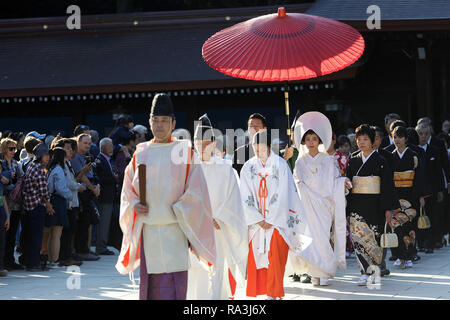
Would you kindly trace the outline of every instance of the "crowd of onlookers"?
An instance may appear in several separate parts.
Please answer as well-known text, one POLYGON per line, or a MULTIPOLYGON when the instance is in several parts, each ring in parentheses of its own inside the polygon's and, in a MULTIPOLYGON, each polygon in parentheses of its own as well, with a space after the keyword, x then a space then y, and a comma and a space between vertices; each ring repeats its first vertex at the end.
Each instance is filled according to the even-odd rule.
MULTIPOLYGON (((113 255, 108 246, 121 250, 122 234, 119 224, 120 195, 125 168, 131 159, 137 144, 150 139, 150 131, 143 125, 134 125, 131 116, 123 115, 117 119, 116 126, 107 137, 99 139, 99 133, 85 125, 77 125, 72 134, 59 133, 55 136, 43 134, 34 131, 27 133, 5 131, 1 133, 0 153, 0 276, 6 276, 9 271, 19 270, 40 271, 62 266, 81 265, 83 261, 96 261, 103 255, 113 255)), ((396 114, 388 114, 385 118, 385 128, 372 127, 376 133, 373 147, 390 162, 390 156, 396 147, 393 133, 396 127, 405 127, 407 145, 418 154, 419 165, 424 174, 424 183, 428 185, 431 193, 426 200, 426 212, 431 221, 431 227, 426 233, 418 234, 413 264, 420 259, 418 252, 431 253, 447 244, 450 230, 450 189, 449 185, 450 177, 450 120, 442 122, 441 132, 435 134, 430 118, 420 118, 415 127, 410 127, 396 114), (433 175, 427 174, 427 167, 437 166, 443 180, 433 179, 433 175), (434 151, 432 156, 426 155, 434 151)), ((357 151, 355 134, 351 132, 344 135, 333 135, 333 143, 327 153, 335 157, 337 166, 344 177, 350 156, 357 151)), ((297 154, 291 148, 280 153, 292 168, 297 154)), ((351 256, 352 246, 349 238, 346 255, 351 256)), ((234 156, 221 154, 227 158, 234 156)), ((393 255, 393 260, 399 259, 393 255)))
POLYGON ((72 134, 59 133, 55 136, 43 134, 34 131, 27 133, 5 131, 1 132, 0 155, 1 162, 0 171, 0 276, 5 276, 13 270, 45 271, 53 268, 74 265, 80 265, 85 261, 99 260, 101 255, 115 255, 107 246, 120 250, 122 235, 119 225, 119 201, 124 171, 133 154, 136 144, 149 140, 148 128, 141 125, 134 126, 133 120, 130 116, 122 115, 117 120, 116 126, 108 136, 99 140, 99 133, 85 125, 77 125, 72 134))
MULTIPOLYGON (((413 235, 410 255, 405 255, 397 249, 392 250, 390 261, 394 261, 393 266, 398 268, 411 267, 421 259, 418 253, 432 254, 436 250, 448 245, 450 228, 450 120, 444 120, 440 132, 435 133, 431 119, 427 117, 419 118, 414 128, 410 127, 398 114, 393 113, 385 115, 385 129, 373 125, 375 136, 373 149, 378 151, 386 160, 393 172, 396 168, 392 154, 399 153, 399 149, 404 150, 409 147, 418 158, 418 162, 415 166, 418 177, 414 181, 422 185, 414 187, 412 203, 417 212, 412 221, 411 231, 413 235), (426 215, 430 221, 430 227, 424 230, 419 229, 417 221, 421 214, 426 215), (399 145, 403 143, 403 148, 399 145)), ((337 164, 344 176, 349 159, 358 150, 354 132, 346 135, 338 136, 335 142, 335 151, 332 146, 328 152, 334 155, 337 164)), ((352 255, 352 243, 347 241, 347 256, 352 255)), ((383 260, 382 267, 384 274, 390 274, 383 260)))

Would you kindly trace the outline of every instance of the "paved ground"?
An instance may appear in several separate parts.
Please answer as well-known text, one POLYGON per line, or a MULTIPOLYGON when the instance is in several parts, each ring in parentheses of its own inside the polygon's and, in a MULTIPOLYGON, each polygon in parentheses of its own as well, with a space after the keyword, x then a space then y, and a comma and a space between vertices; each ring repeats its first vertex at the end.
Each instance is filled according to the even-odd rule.
MULTIPOLYGON (((285 299, 305 300, 330 299, 374 300, 389 299, 424 299, 428 300, 445 299, 450 299, 450 247, 448 246, 429 255, 422 253, 422 260, 411 269, 400 270, 392 268, 392 262, 387 262, 392 274, 382 278, 380 289, 369 289, 365 287, 359 287, 355 284, 359 278, 359 271, 356 260, 352 258, 347 260, 348 267, 346 272, 339 272, 334 279, 330 279, 330 287, 314 287, 310 284, 293 283, 290 277, 285 277, 285 299)), ((58 268, 45 272, 32 272, 20 271, 10 272, 6 278, 0 278, 0 300, 29 299, 138 299, 138 293, 133 288, 129 277, 118 274, 114 266, 117 256, 102 256, 99 261, 91 262, 85 262, 80 268, 79 273, 63 268, 58 268)), ((246 299, 243 288, 239 288, 235 299, 246 299)), ((135 271, 136 277, 139 271, 135 271)), ((115 249, 109 248, 112 250, 117 253, 115 249)))

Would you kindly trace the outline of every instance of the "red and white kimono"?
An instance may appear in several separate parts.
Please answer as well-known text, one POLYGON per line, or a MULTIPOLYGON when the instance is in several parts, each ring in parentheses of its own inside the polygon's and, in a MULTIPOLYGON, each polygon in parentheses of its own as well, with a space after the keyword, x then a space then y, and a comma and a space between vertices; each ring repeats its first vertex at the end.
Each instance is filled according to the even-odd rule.
POLYGON ((288 254, 290 249, 294 252, 300 251, 305 244, 303 237, 305 224, 302 219, 302 206, 292 174, 286 161, 271 151, 265 166, 256 156, 245 162, 240 174, 240 187, 246 221, 248 226, 249 252, 247 266, 247 296, 265 295, 272 297, 284 297, 283 280, 288 254), (257 224, 262 221, 272 224, 271 228, 265 230, 257 224))

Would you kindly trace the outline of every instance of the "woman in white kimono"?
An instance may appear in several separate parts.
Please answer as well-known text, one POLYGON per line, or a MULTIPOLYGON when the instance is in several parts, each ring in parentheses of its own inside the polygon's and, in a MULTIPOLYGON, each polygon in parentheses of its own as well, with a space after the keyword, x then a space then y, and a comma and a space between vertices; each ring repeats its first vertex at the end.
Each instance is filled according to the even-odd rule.
POLYGON ((328 118, 320 112, 308 112, 299 117, 295 126, 294 135, 294 140, 300 155, 295 163, 294 176, 299 192, 302 205, 305 211, 306 219, 313 240, 311 245, 300 252, 297 257, 290 257, 296 272, 311 274, 313 285, 328 285, 328 280, 335 275, 337 268, 346 269, 345 253, 346 241, 345 195, 350 187, 350 182, 346 177, 341 177, 332 157, 326 153, 332 141, 332 129, 328 118), (330 231, 333 227, 333 248, 330 242, 330 231))
POLYGON ((256 155, 246 162, 240 171, 240 184, 241 196, 244 207, 245 218, 248 228, 249 251, 247 265, 247 282, 246 295, 253 297, 260 295, 266 295, 269 300, 284 297, 283 280, 289 249, 301 252, 302 246, 300 234, 304 234, 302 216, 301 212, 303 211, 292 174, 286 161, 270 150, 270 136, 266 130, 255 133, 252 143, 256 155))

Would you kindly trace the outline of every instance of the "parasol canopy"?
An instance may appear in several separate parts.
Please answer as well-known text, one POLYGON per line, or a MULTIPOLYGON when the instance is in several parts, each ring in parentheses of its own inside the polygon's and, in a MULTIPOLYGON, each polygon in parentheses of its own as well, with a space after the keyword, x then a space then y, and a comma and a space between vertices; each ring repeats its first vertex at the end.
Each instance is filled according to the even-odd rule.
POLYGON ((285 8, 279 8, 277 13, 265 15, 251 19, 220 31, 209 38, 202 47, 202 56, 207 64, 218 71, 233 77, 259 81, 286 81, 299 80, 317 77, 338 71, 354 63, 362 54, 364 50, 364 39, 358 31, 346 24, 330 19, 311 15, 296 13, 286 13, 285 8))

